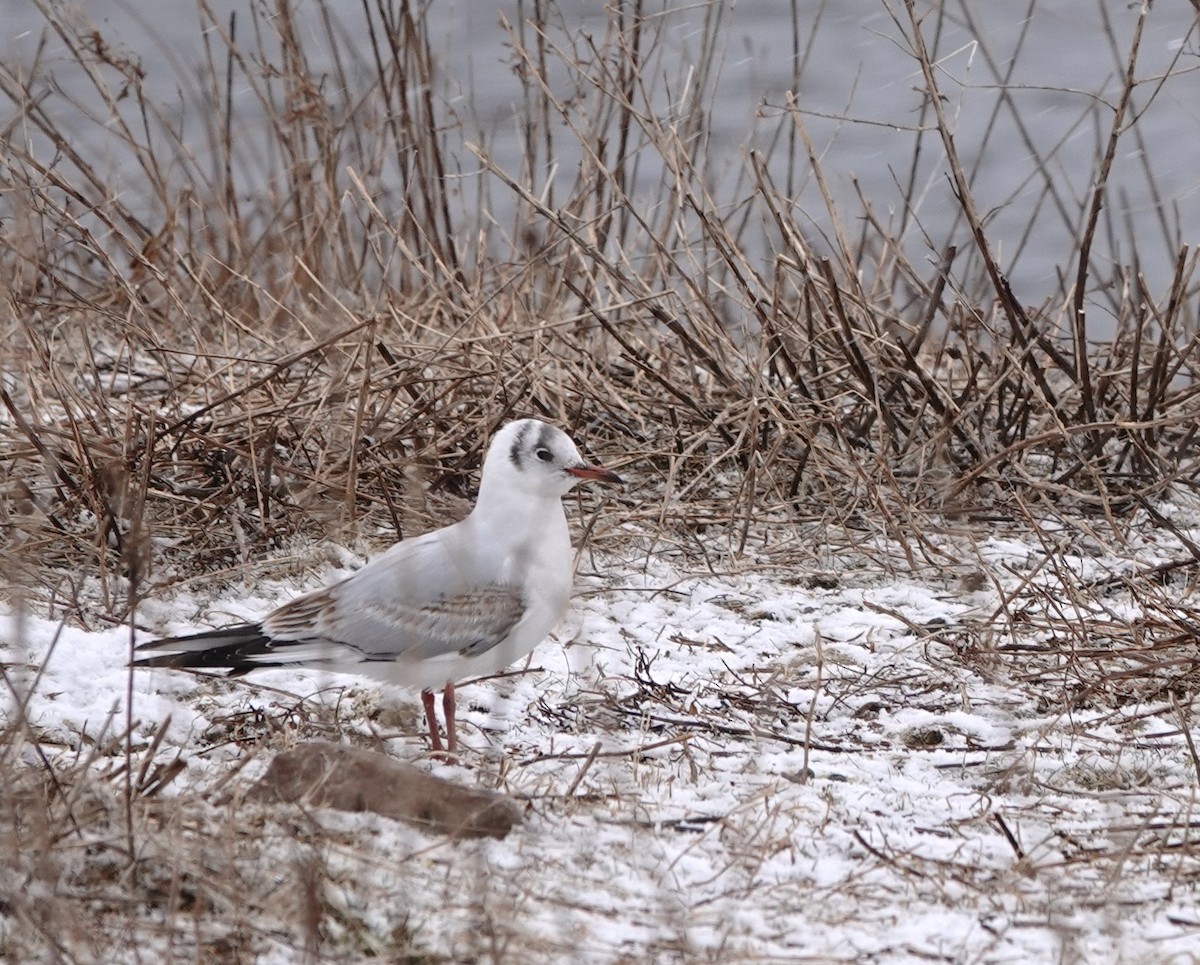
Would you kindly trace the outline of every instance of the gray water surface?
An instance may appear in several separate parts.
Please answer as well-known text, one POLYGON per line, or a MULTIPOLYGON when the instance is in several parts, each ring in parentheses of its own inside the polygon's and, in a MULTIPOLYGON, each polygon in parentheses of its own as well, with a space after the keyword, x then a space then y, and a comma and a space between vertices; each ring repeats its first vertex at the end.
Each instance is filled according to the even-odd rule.
MULTIPOLYGON (((781 148, 791 128, 789 92, 802 113, 842 216, 856 233, 860 190, 880 220, 903 232, 910 258, 931 260, 948 243, 971 246, 947 179, 947 166, 935 133, 925 134, 918 163, 912 163, 920 125, 933 126, 932 113, 922 110, 924 81, 892 14, 904 20, 904 4, 867 0, 791 3, 747 0, 734 4, 647 3, 661 45, 654 102, 668 117, 686 95, 706 102, 708 175, 718 202, 732 208, 749 191, 747 154, 775 146, 768 167, 777 187, 794 191, 794 218, 810 238, 828 238, 830 223, 808 161, 781 148), (705 17, 719 20, 718 45, 705 51, 702 46, 705 17), (703 90, 687 91, 686 81, 703 75, 711 79, 703 90)), ((1138 5, 1087 0, 1019 3, 948 1, 940 8, 924 3, 926 43, 935 48, 941 89, 979 209, 988 217, 988 235, 1021 300, 1031 304, 1061 296, 1080 219, 1107 136, 1139 10, 1138 5)), ((1097 271, 1137 260, 1154 294, 1166 289, 1180 244, 1200 241, 1200 53, 1193 5, 1159 2, 1148 17, 1136 69, 1135 128, 1124 136, 1112 172, 1107 204, 1113 230, 1101 232, 1094 255, 1097 271)), ((482 140, 500 167, 522 178, 522 88, 501 16, 516 25, 533 5, 434 0, 423 7, 438 68, 438 104, 462 126, 451 169, 461 181, 456 215, 468 223, 483 220, 472 179, 486 177, 461 142, 482 140)), ((89 0, 81 9, 109 46, 129 51, 161 96, 162 110, 203 154, 205 123, 203 32, 194 0, 89 0)), ((0 57, 12 65, 38 62, 58 86, 87 99, 77 67, 32 0, 0 0, 0 57)), ((349 52, 365 30, 360 0, 299 0, 294 7, 312 72, 335 74, 321 10, 330 11, 349 52)), ((119 175, 130 163, 102 124, 49 97, 43 104, 80 140, 97 166, 119 175)), ((599 3, 564 0, 551 9, 551 40, 564 45, 603 35, 610 18, 599 3)), ((245 84, 232 91, 245 139, 244 191, 276 160, 254 146, 255 97, 245 84)), ((555 155, 528 174, 538 191, 570 178, 577 162, 569 138, 560 137, 555 155)), ((236 10, 241 40, 254 28, 248 3, 212 0, 213 19, 223 25, 236 10)), ((647 196, 657 198, 661 172, 648 157, 638 170, 647 196)), ((506 190, 489 183, 487 216, 504 223, 506 190)), ((770 235, 764 231, 757 256, 770 259, 770 235)), ((265 22, 275 14, 269 3, 256 9, 265 22)), ((6 124, 15 117, 11 104, 0 116, 6 124)))

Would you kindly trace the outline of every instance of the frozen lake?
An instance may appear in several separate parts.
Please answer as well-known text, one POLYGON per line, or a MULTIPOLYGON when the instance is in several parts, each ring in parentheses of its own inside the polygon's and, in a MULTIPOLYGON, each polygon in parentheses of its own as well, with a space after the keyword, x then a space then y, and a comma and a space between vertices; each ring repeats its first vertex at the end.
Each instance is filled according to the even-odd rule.
MULTIPOLYGON (((868 0, 785 3, 747 0, 737 4, 648 4, 643 10, 663 46, 659 96, 666 115, 687 96, 705 100, 708 176, 716 201, 732 209, 752 188, 748 160, 751 147, 770 154, 768 168, 777 186, 795 199, 795 222, 814 240, 829 228, 829 220, 803 150, 790 159, 785 140, 795 131, 786 100, 793 91, 842 216, 854 235, 861 212, 859 190, 882 222, 902 230, 909 257, 931 259, 949 242, 968 249, 971 241, 957 213, 936 133, 927 130, 915 165, 916 127, 932 127, 932 114, 921 111, 923 81, 892 13, 904 21, 903 4, 868 0), (703 50, 706 19, 718 41, 703 50), (914 209, 904 216, 904 197, 914 198, 914 209)), ((925 34, 943 72, 940 83, 980 211, 988 214, 989 236, 1022 301, 1035 305, 1059 292, 1099 156, 1105 143, 1138 15, 1137 4, 1032 2, 1025 6, 959 2, 929 11, 925 34)), ((1155 297, 1167 287, 1180 242, 1195 245, 1200 221, 1200 79, 1194 9, 1186 4, 1157 4, 1148 17, 1137 63, 1136 126, 1122 141, 1111 178, 1108 211, 1112 219, 1097 241, 1094 270, 1138 260, 1155 297)), ((456 120, 461 141, 483 141, 501 168, 518 175, 523 157, 518 113, 524 95, 503 18, 516 25, 534 9, 528 4, 436 1, 424 7, 440 80, 439 103, 456 120)), ((153 88, 161 87, 164 113, 188 131, 202 132, 203 32, 194 0, 162 0, 151 7, 129 0, 92 0, 84 8, 107 42, 137 56, 153 88)), ((296 3, 297 22, 313 72, 334 74, 323 8, 351 51, 365 30, 361 3, 346 0, 296 3)), ((10 62, 32 63, 46 22, 31 0, 0 0, 5 28, 0 53, 10 62)), ((583 45, 608 30, 609 16, 600 4, 564 0, 548 14, 550 43, 583 45)), ((103 126, 62 115, 98 162, 118 167, 123 161, 103 126)), ((458 216, 475 224, 479 162, 463 149, 449 165, 462 177, 458 216)), ((39 62, 66 90, 76 90, 80 79, 60 40, 49 33, 39 62)), ((558 153, 534 177, 538 187, 571 178, 577 160, 566 137, 558 139, 558 153)), ((214 21, 225 25, 237 10, 239 42, 248 42, 255 27, 248 5, 234 0, 211 0, 214 21)), ((234 89, 245 137, 253 140, 256 105, 249 89, 234 89)), ((661 171, 646 157, 631 192, 657 196, 661 171)), ((490 187, 491 216, 504 223, 505 188, 490 187)), ((770 256, 770 233, 760 235, 758 256, 770 256)), ((256 11, 261 24, 275 16, 268 3, 256 11)), ((251 191, 256 173, 246 170, 242 186, 251 191)), ((364 43, 361 71, 371 73, 364 43)))

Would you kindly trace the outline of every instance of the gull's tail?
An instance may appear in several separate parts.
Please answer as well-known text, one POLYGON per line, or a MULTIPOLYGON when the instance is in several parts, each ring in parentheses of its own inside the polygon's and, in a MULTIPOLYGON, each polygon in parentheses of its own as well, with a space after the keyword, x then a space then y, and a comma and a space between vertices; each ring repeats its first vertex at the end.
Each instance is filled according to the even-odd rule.
POLYGON ((231 675, 240 675, 259 668, 284 665, 287 661, 264 660, 263 655, 270 653, 272 646, 271 638, 264 634, 262 624, 246 624, 177 637, 159 639, 139 645, 136 651, 173 651, 135 659, 130 666, 143 667, 166 667, 180 669, 226 670, 231 675))

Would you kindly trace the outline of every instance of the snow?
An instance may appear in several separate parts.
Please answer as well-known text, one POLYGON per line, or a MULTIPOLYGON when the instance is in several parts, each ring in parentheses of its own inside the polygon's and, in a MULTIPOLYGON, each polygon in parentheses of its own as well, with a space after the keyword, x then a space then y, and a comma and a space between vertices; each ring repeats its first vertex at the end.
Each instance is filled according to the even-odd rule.
MULTIPOLYGON (((248 851, 230 859, 248 880, 267 873, 283 895, 303 861, 321 865, 330 961, 388 952, 399 934, 417 952, 452 961, 591 962, 883 961, 892 962, 1186 961, 1200 939, 1197 780, 1175 707, 1162 699, 1113 707, 1046 703, 1022 677, 1023 659, 974 658, 961 642, 997 611, 998 597, 898 576, 814 587, 767 572, 700 576, 608 557, 582 582, 570 620, 520 668, 459 689, 462 764, 426 764, 452 780, 498 788, 527 802, 527 822, 504 841, 452 841, 369 815, 202 801, 189 812, 258 828, 248 851)), ((310 737, 370 740, 401 759, 423 759, 417 696, 346 677, 277 670, 238 680, 208 680, 156 669, 132 675, 136 744, 144 751, 157 725, 171 718, 155 762, 182 755, 188 768, 163 794, 182 800, 218 781, 257 752, 235 781, 252 782, 276 749, 310 737), (240 734, 237 727, 265 719, 285 724, 240 734)), ((27 718, 44 751, 69 756, 124 731, 129 629, 78 629, 31 614, 9 618, 0 655, 28 702, 27 718)), ((263 583, 225 599, 150 601, 139 612, 157 634, 260 613, 302 588, 263 583)), ((252 954, 262 963, 303 960, 306 946, 287 903, 250 902, 229 920, 252 920, 252 954)), ((979 548, 982 559, 1033 571, 1043 555, 1035 544, 995 537, 979 548)), ((1019 640, 1005 629, 994 643, 1037 644, 1057 616, 1047 608, 1019 640)), ((1138 607, 1116 599, 1095 611, 1106 619, 1131 619, 1138 607)), ((216 914, 203 927, 214 934, 235 926, 216 914)), ((1115 561, 1089 560, 1084 572, 1112 571, 1115 561)), ((162 908, 143 908, 143 918, 160 921, 162 908)))

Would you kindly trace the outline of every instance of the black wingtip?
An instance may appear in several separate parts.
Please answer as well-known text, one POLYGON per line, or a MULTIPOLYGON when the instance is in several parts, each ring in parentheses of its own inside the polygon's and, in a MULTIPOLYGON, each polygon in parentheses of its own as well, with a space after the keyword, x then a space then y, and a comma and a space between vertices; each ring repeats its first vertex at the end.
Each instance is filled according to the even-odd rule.
POLYGON ((265 653, 270 650, 271 641, 263 632, 261 624, 247 624, 188 635, 154 640, 138 645, 135 652, 154 651, 176 651, 158 653, 132 660, 129 666, 147 668, 162 667, 176 669, 203 670, 224 670, 234 675, 245 674, 249 670, 272 665, 268 662, 245 659, 249 655, 265 653))
POLYGON ((182 649, 196 651, 207 649, 203 645, 208 641, 214 646, 237 643, 247 643, 259 639, 265 639, 261 623, 246 623, 203 631, 196 633, 156 639, 137 645, 136 651, 182 649))

